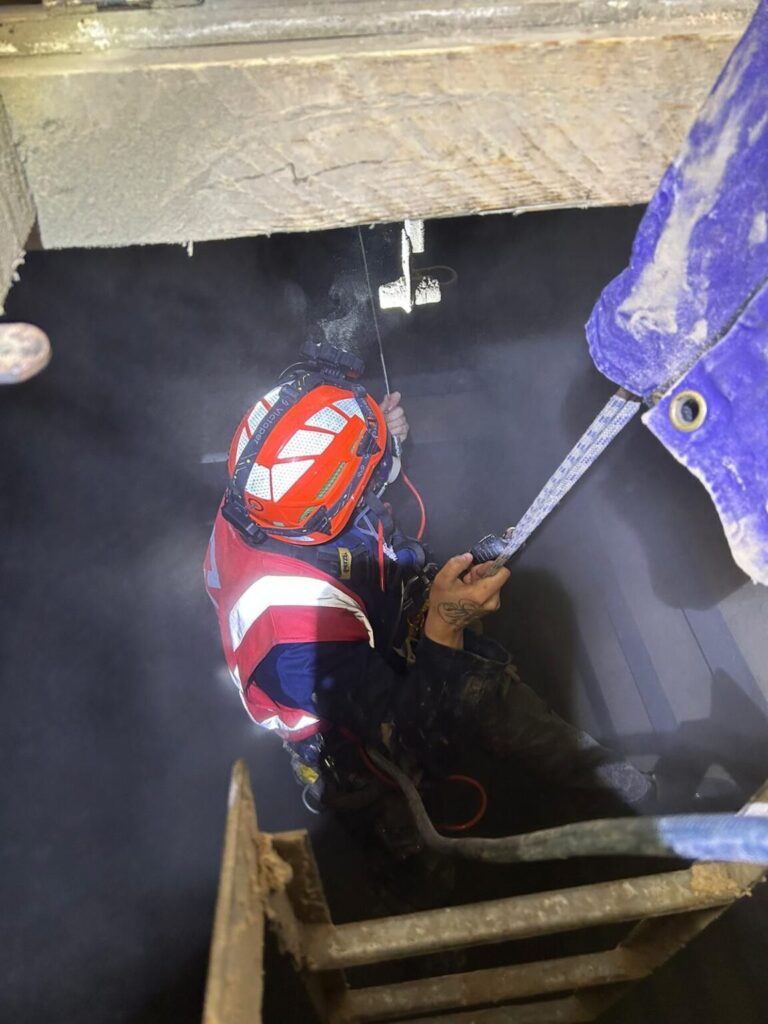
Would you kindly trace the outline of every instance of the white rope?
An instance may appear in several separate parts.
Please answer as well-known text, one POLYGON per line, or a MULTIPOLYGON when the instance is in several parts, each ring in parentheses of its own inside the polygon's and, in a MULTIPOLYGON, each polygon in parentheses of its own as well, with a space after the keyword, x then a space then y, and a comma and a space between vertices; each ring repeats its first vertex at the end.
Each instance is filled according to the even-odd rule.
POLYGON ((359 225, 357 230, 370 304, 377 342, 383 376, 387 395, 391 394, 387 368, 384 353, 383 346, 376 309, 376 304, 372 289, 366 252, 361 229, 359 225))
MULTIPOLYGON (((373 294, 365 246, 360 225, 357 230, 372 315, 378 347, 382 372, 387 396, 391 394, 388 373, 376 308, 376 302, 373 294)), ((394 458, 402 458, 403 441, 393 435, 391 439, 394 458)))

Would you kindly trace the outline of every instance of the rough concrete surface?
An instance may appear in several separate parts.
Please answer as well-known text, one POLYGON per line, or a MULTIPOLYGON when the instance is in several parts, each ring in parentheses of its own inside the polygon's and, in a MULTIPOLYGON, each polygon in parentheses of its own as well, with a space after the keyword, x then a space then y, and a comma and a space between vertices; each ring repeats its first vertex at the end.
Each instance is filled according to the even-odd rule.
POLYGON ((0 311, 9 288, 24 257, 24 248, 35 219, 34 205, 28 187, 25 175, 15 146, 3 103, 0 98, 0 311))
POLYGON ((0 18, 0 85, 38 210, 40 237, 45 248, 175 242, 335 227, 377 221, 563 206, 596 206, 646 201, 681 143, 701 103, 747 23, 752 0, 711 0, 670 4, 655 0, 607 4, 594 0, 519 4, 467 2, 453 5, 380 1, 368 3, 299 4, 286 8, 227 3, 168 11, 99 12, 94 16, 56 15, 41 24, 29 14, 0 18))

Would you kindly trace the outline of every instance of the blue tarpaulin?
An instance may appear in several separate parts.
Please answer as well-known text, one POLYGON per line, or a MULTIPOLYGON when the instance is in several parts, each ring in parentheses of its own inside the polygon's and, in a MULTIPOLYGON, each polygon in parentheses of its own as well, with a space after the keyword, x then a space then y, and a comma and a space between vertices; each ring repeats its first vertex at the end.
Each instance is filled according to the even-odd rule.
POLYGON ((591 356, 601 373, 650 403, 643 421, 682 464, 698 477, 713 497, 736 562, 754 580, 768 584, 768 0, 762 0, 750 25, 715 84, 677 158, 667 170, 643 218, 634 243, 629 266, 603 291, 586 325, 591 356), (673 415, 683 391, 697 398, 700 424, 691 429, 673 415))

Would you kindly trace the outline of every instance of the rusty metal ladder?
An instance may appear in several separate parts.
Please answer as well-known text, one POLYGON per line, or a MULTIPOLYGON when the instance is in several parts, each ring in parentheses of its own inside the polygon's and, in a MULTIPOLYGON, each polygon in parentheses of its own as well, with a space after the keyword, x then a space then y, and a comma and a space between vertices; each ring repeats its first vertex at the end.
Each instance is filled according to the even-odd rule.
MULTIPOLYGON (((686 869, 334 926, 306 831, 270 834, 259 831, 246 764, 241 760, 233 767, 225 840, 205 1003, 204 1024, 256 1024, 262 1020, 264 930, 267 925, 275 930, 281 949, 291 957, 322 1024, 393 1021, 411 1024, 569 1024, 595 1020, 626 993, 627 983, 649 976, 765 876, 766 865, 697 863, 686 869), (605 951, 364 988, 350 988, 344 973, 347 968, 515 939, 527 938, 622 922, 637 922, 618 945, 605 951)), ((766 782, 740 813, 764 811, 768 790, 766 782)))

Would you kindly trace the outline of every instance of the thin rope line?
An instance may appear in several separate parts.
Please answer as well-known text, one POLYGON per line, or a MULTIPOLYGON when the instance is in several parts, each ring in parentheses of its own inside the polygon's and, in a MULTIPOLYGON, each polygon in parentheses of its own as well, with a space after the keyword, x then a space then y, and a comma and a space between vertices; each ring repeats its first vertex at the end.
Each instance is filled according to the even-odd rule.
POLYGON ((368 291, 377 341, 383 375, 387 395, 391 393, 390 388, 381 335, 377 315, 375 302, 372 290, 366 253, 361 228, 359 225, 357 229, 368 291))

